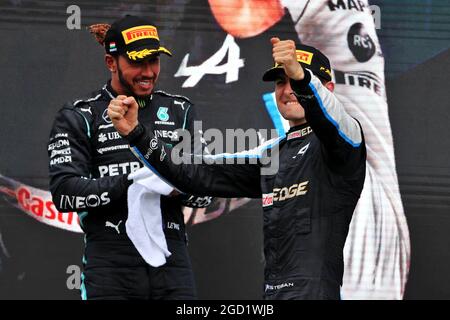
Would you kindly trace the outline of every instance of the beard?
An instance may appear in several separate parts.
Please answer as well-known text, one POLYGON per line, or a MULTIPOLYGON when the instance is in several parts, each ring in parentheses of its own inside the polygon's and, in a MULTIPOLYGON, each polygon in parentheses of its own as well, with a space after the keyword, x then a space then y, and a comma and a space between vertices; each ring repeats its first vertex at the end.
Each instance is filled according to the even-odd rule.
POLYGON ((125 90, 128 96, 133 96, 136 98, 142 99, 145 100, 150 97, 151 97, 152 93, 145 95, 139 95, 134 92, 132 83, 128 82, 124 79, 122 71, 119 64, 119 60, 117 60, 117 68, 119 81, 122 86, 125 90))

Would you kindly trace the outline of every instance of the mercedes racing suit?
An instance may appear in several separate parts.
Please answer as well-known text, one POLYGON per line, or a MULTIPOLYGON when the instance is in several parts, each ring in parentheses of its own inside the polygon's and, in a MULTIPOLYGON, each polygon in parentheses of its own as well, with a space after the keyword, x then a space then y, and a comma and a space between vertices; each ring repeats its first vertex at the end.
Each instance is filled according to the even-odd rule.
MULTIPOLYGON (((55 205, 61 212, 72 211, 78 212, 80 224, 85 233, 85 253, 83 258, 82 299, 192 299, 196 297, 194 281, 186 244, 185 226, 181 206, 201 206, 199 199, 192 196, 161 196, 161 205, 163 228, 171 255, 164 266, 156 268, 146 264, 126 234, 125 225, 128 213, 127 206, 127 190, 131 182, 127 180, 128 174, 138 169, 142 166, 129 149, 129 145, 118 133, 113 126, 107 114, 107 106, 116 95, 109 82, 100 90, 93 93, 91 97, 66 104, 56 115, 48 146, 50 181, 50 188, 55 205)), ((194 114, 193 106, 185 97, 171 95, 161 91, 156 91, 147 99, 137 99, 140 106, 139 121, 152 129, 154 134, 168 144, 178 143, 178 134, 175 130, 181 128, 188 130, 192 135, 194 114)))
POLYGON ((310 72, 306 72, 303 81, 291 81, 291 85, 299 101, 304 108, 307 124, 291 128, 286 137, 267 143, 259 148, 261 157, 257 163, 234 164, 210 163, 218 158, 204 157, 202 164, 174 164, 170 150, 146 128, 140 124, 126 137, 137 157, 156 173, 161 175, 181 191, 221 197, 245 197, 262 198, 264 217, 265 286, 265 299, 339 299, 343 273, 343 250, 353 212, 364 184, 366 152, 362 130, 358 122, 347 114, 338 100, 310 72), (279 171, 271 174, 263 174, 263 170, 270 162, 262 160, 269 155, 268 150, 274 151, 270 157, 279 156, 279 171))

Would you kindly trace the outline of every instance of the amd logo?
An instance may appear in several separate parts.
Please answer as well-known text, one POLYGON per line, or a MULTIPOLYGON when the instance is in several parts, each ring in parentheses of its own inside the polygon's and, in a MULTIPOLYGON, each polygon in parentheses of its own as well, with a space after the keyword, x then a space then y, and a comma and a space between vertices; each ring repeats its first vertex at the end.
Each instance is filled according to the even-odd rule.
POLYGON ((50 161, 50 166, 53 166, 57 164, 69 163, 72 162, 72 157, 70 156, 60 156, 62 157, 55 158, 50 161))

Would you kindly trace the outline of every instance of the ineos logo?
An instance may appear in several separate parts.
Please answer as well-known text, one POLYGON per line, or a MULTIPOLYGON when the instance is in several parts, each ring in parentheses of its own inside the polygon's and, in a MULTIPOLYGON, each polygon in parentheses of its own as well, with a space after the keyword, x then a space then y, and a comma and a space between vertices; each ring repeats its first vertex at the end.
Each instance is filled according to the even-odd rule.
POLYGON ((100 197, 97 195, 92 194, 92 195, 87 196, 85 201, 88 208, 89 207, 97 207, 101 202, 100 197))

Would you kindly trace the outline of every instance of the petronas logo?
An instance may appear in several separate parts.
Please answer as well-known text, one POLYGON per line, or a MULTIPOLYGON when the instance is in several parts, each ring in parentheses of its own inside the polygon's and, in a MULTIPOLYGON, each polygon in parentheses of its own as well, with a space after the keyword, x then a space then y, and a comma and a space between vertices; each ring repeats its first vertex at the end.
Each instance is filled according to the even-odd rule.
POLYGON ((168 109, 167 107, 159 107, 157 114, 158 119, 160 119, 162 121, 167 121, 169 120, 168 109))

